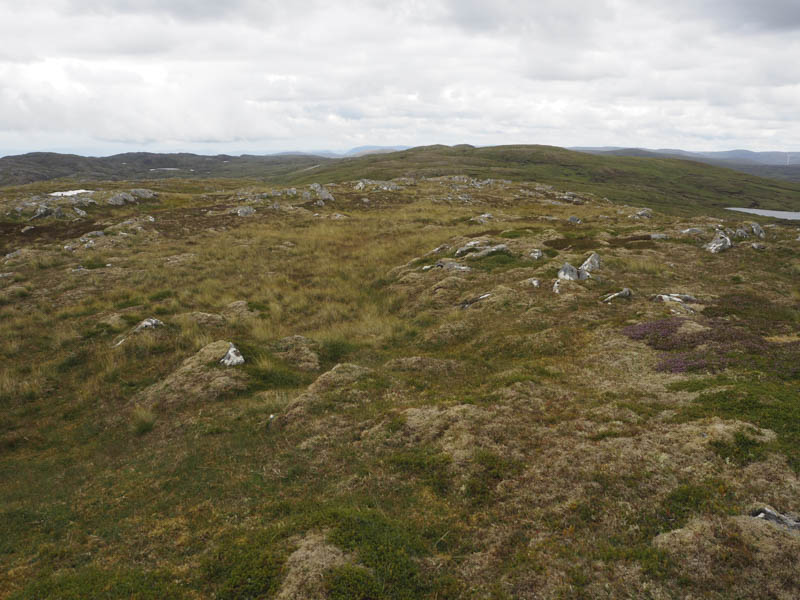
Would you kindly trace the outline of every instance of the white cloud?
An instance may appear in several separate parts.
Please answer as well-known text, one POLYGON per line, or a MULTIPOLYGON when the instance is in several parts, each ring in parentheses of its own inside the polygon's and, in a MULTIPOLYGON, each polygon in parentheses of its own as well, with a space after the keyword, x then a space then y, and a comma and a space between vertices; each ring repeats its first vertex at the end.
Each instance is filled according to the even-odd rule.
POLYGON ((796 1, 761 2, 709 0, 656 3, 621 0, 516 2, 511 0, 398 0, 296 1, 32 0, 26 3, 0 1, 0 154, 49 149, 104 153, 128 150, 222 152, 342 148, 370 143, 412 145, 433 143, 679 146, 694 150, 734 147, 793 149, 800 139, 800 62, 800 38, 792 32, 800 23, 796 1))

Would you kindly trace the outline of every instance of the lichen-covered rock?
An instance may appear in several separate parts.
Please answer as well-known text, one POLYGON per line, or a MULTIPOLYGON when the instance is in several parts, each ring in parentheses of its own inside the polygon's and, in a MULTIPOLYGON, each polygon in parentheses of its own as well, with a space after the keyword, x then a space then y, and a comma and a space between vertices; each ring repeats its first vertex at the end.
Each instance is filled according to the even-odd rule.
POLYGON ((569 263, 565 263, 558 272, 558 279, 570 281, 580 281, 588 279, 588 273, 582 269, 577 269, 569 263))
POLYGON ((759 224, 753 221, 750 225, 752 231, 755 236, 763 240, 766 236, 765 232, 759 224))
POLYGON ((157 199, 158 194, 152 190, 140 188, 130 190, 130 195, 139 200, 143 200, 148 201, 157 199))
POLYGON ((109 198, 107 202, 111 205, 116 206, 123 206, 127 204, 136 202, 134 196, 127 192, 122 192, 114 195, 109 198))
POLYGON ((723 231, 717 231, 717 232, 713 240, 704 246, 705 249, 714 254, 719 253, 731 248, 733 244, 728 236, 723 231))
POLYGON ((593 272, 599 269, 601 265, 601 261, 599 255, 593 252, 582 264, 579 268, 579 271, 583 271, 587 273, 593 272))

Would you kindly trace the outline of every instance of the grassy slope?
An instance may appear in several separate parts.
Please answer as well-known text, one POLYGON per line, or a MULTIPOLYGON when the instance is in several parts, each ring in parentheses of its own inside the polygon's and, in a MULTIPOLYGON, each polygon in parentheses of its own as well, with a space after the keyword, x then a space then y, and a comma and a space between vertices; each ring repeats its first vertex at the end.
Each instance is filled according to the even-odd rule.
MULTIPOLYGON (((424 183, 395 192, 332 185, 336 202, 310 212, 269 210, 271 202, 300 203, 302 199, 255 199, 265 188, 253 181, 160 181, 161 202, 153 205, 89 208, 87 228, 100 229, 146 213, 156 221, 71 253, 62 247, 75 241, 62 220, 37 223, 33 234, 21 234, 22 223, 5 223, 14 246, 32 253, 3 262, 0 286, 0 566, 0 596, 18 598, 271 598, 292 576, 288 557, 313 533, 351 557, 343 564, 322 568, 328 598, 501 598, 714 597, 791 597, 798 589, 798 546, 787 533, 767 544, 738 521, 753 502, 769 502, 782 511, 798 511, 795 469, 800 462, 796 392, 800 288, 796 232, 787 226, 770 229, 765 253, 741 244, 723 255, 711 255, 676 231, 709 221, 657 215, 647 222, 629 219, 630 212, 590 198, 581 206, 555 205, 532 185, 477 187, 445 181, 424 183), (201 347, 217 339, 234 341, 245 353, 249 389, 200 402, 190 397, 136 409, 138 394, 164 378, 201 347), (692 292, 709 304, 701 314, 684 314, 696 337, 670 336, 665 350, 625 336, 625 326, 674 319, 670 306, 648 301, 648 295, 667 291, 692 292), (444 243, 458 245, 481 234, 512 246, 515 254, 474 261, 468 275, 422 269, 437 260, 425 253, 444 243), (345 361, 372 368, 374 375, 310 401, 306 411, 290 415, 291 404, 323 370, 345 361), (274 341, 298 333, 320 341, 321 369, 303 373, 274 353, 274 341), (605 261, 595 279, 551 293, 552 277, 565 260, 576 264, 595 248, 605 261), (723 373, 657 371, 662 357, 692 359, 698 347, 730 363, 723 373), (657 537, 692 523, 711 528, 699 537, 708 547, 658 545, 657 537), (223 324, 199 326, 184 314, 190 311, 222 312, 232 300, 246 300, 252 314, 230 315, 223 324), (410 355, 456 361, 461 368, 399 369, 387 361, 410 355), (168 326, 111 348, 117 337, 150 315, 168 326), (602 293, 632 287, 634 299, 608 305, 597 302, 602 293), (223 212, 252 201, 257 216, 243 219, 223 212), (629 239, 644 232, 668 232, 666 241, 629 239), (523 256, 532 247, 545 248, 547 257, 536 263, 523 256), (461 301, 489 292, 490 300, 462 310, 461 301), (469 219, 486 211, 495 217, 485 226, 469 219), (531 276, 543 279, 542 289, 523 282, 531 276), (585 219, 579 227, 565 221, 573 213, 585 219), (746 423, 775 431, 772 439, 746 423)), ((39 183, 11 193, 22 198, 46 187, 39 183)))
POLYGON ((684 160, 597 156, 546 146, 503 146, 486 148, 430 146, 400 152, 330 162, 317 169, 289 177, 287 181, 301 183, 354 180, 360 178, 386 179, 403 176, 432 176, 454 174, 541 182, 576 191, 588 192, 607 197, 616 202, 644 205, 672 214, 708 213, 729 206, 769 208, 779 210, 797 210, 800 206, 800 185, 760 178, 722 168, 684 160))

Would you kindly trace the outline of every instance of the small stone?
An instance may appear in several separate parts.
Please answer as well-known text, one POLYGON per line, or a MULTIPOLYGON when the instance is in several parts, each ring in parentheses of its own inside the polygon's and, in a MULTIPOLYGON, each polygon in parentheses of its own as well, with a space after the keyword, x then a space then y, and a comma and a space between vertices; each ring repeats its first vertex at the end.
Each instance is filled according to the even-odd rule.
POLYGON ((146 318, 137 325, 132 331, 132 333, 138 333, 145 330, 158 328, 164 326, 163 322, 155 318, 146 318))
POLYGON ((243 364, 245 360, 240 351, 230 342, 230 346, 226 354, 222 358, 219 362, 223 365, 228 367, 243 364))
POLYGON ((602 300, 602 302, 608 303, 616 299, 623 298, 628 298, 632 297, 632 291, 628 288, 624 288, 619 292, 606 295, 602 300))
POLYGON ((80 217, 85 217, 87 216, 87 212, 78 207, 73 207, 73 211, 80 217))
POLYGON ((695 235, 702 234, 703 230, 699 228, 693 227, 681 231, 682 234, 687 235, 695 235))
POLYGON ((535 288, 540 288, 541 284, 541 281, 537 278, 530 278, 525 280, 521 283, 529 285, 535 288))
POLYGON ((26 233, 35 229, 35 227, 30 225, 25 227, 21 230, 21 233, 26 233))
POLYGON ((649 235, 652 240, 664 240, 669 239, 669 235, 662 233, 653 233, 649 235))
POLYGON ((568 222, 572 224, 581 224, 582 222, 583 221, 579 218, 575 216, 571 216, 568 218, 568 222))
POLYGON ((235 214, 236 214, 240 217, 247 217, 256 214, 256 212, 254 208, 250 206, 241 206, 234 209, 235 214))
POLYGON ((157 193, 149 189, 130 189, 130 195, 140 200, 153 200, 157 198, 157 193))
POLYGON ((758 223, 753 222, 749 225, 751 225, 751 229, 754 235, 760 239, 764 239, 766 234, 762 228, 758 223))
POLYGON ((752 243, 751 246, 753 249, 758 250, 765 250, 766 248, 766 246, 760 243, 752 243))
POLYGON ((632 214, 632 218, 644 218, 648 219, 652 218, 652 210, 648 208, 645 208, 640 210, 633 215, 632 214))
POLYGON ((492 293, 486 293, 479 296, 463 301, 460 305, 460 309, 465 309, 480 301, 490 297, 492 293))
POLYGON ((543 254, 542 250, 538 249, 535 249, 531 251, 529 255, 531 259, 535 260, 539 260, 543 258, 543 254))

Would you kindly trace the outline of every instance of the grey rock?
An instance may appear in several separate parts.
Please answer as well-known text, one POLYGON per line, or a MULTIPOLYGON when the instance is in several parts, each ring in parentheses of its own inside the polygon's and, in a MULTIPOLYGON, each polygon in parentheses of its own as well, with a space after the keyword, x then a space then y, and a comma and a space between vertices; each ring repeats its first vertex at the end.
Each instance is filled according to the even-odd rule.
POLYGON ((87 216, 87 212, 76 206, 74 208, 73 206, 73 211, 80 217, 85 217, 87 216))
POLYGON ((107 200, 108 204, 115 206, 123 206, 129 203, 135 203, 136 199, 129 193, 125 192, 121 192, 114 195, 107 200))
POLYGON ((234 209, 234 213, 241 217, 253 216, 256 212, 254 208, 250 206, 241 206, 234 209))
POLYGON ((632 214, 632 218, 644 218, 648 219, 652 218, 653 212, 650 208, 644 208, 636 212, 633 216, 632 214))
POLYGON ((474 240, 469 242, 460 248, 456 250, 455 255, 457 257, 461 257, 466 255, 466 254, 478 251, 480 248, 488 246, 489 242, 486 240, 474 240))
POLYGON ((743 228, 739 228, 735 231, 734 236, 737 238, 741 239, 745 239, 749 237, 751 235, 748 231, 743 228))
POLYGON ((231 343, 230 344, 229 348, 225 355, 221 358, 219 362, 223 365, 228 367, 235 366, 243 364, 245 360, 240 351, 231 343))
POLYGON ((699 228, 693 227, 681 231, 682 234, 689 235, 695 235, 702 234, 703 230, 699 228))
POLYGON ((497 254, 509 254, 510 252, 508 246, 504 244, 498 244, 500 245, 491 246, 466 255, 465 260, 473 260, 478 259, 497 254))
POLYGON ((558 280, 579 281, 586 280, 589 276, 587 272, 582 269, 577 269, 569 263, 565 263, 558 272, 558 280))
POLYGON ((601 264, 600 258, 598 254, 593 252, 583 263, 578 269, 589 273, 594 272, 600 268, 601 264))
POLYGON ((753 222, 750 224, 752 232, 755 236, 761 239, 765 239, 766 235, 763 229, 758 223, 753 222))
POLYGON ((53 215, 53 209, 46 205, 39 205, 36 209, 35 213, 30 218, 30 220, 38 219, 47 217, 53 215))
POLYGON ((20 233, 26 233, 30 231, 35 230, 35 227, 30 225, 23 228, 20 233))
POLYGON ((469 266, 461 264, 455 261, 449 260, 439 260, 435 265, 435 267, 440 268, 447 271, 468 272, 472 270, 469 266))
POLYGON ((628 288, 624 288, 620 291, 615 293, 609 294, 602 298, 602 302, 608 303, 616 299, 625 298, 629 298, 633 296, 632 291, 628 288))
POLYGON ((579 218, 575 216, 571 216, 568 218, 568 222, 572 224, 581 224, 582 222, 583 221, 579 218))
POLYGON ((766 248, 766 246, 760 243, 757 243, 755 242, 751 244, 751 247, 756 250, 765 250, 766 248))
POLYGON ((492 293, 486 293, 479 296, 471 298, 462 302, 460 305, 460 309, 465 309, 481 301, 490 297, 492 293))
POLYGON ((800 520, 794 518, 780 513, 770 506, 763 506, 765 507, 758 508, 750 512, 751 517, 765 520, 774 523, 779 526, 791 530, 800 530, 800 520))
POLYGON ((704 246, 705 249, 714 254, 719 253, 731 248, 733 244, 728 236, 723 231, 717 231, 717 232, 713 240, 704 246))
POLYGON ((663 294, 658 294, 652 297, 652 300, 658 302, 692 303, 698 303, 699 301, 692 295, 680 293, 667 293, 663 294))
POLYGON ((669 235, 662 233, 653 233, 649 235, 652 240, 664 240, 669 239, 669 235))
POLYGON ((521 283, 529 285, 535 288, 540 288, 541 286, 541 281, 537 278, 530 278, 523 281, 521 283))
POLYGON ((130 195, 139 200, 153 200, 157 198, 157 193, 149 189, 145 189, 139 188, 130 190, 130 195))
POLYGON ((146 318, 137 325, 132 331, 132 333, 138 333, 142 331, 161 327, 165 326, 163 322, 155 318, 146 318))
POLYGON ((531 251, 529 255, 531 259, 535 260, 539 260, 544 257, 542 250, 539 249, 535 249, 531 251))
POLYGON ((484 213, 469 220, 481 224, 485 224, 494 219, 493 215, 490 213, 484 213))
POLYGON ((554 283, 552 289, 553 293, 558 294, 560 294, 560 289, 561 281, 557 279, 554 283))

